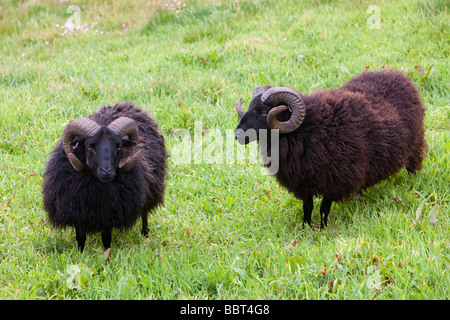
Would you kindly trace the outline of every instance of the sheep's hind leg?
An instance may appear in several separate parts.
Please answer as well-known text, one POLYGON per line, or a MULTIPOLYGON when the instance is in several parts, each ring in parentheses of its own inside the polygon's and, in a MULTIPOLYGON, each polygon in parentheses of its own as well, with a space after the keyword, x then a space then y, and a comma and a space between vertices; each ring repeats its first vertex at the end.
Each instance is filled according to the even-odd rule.
POLYGON ((86 233, 82 231, 78 228, 74 228, 76 229, 76 238, 80 252, 83 252, 85 246, 86 238, 86 233))
POLYGON ((306 200, 303 200, 303 209, 304 213, 303 220, 303 226, 305 226, 305 224, 311 225, 311 217, 314 205, 313 196, 309 196, 306 200))
POLYGON ((141 234, 146 237, 148 237, 149 230, 148 227, 147 212, 144 212, 142 215, 142 227, 141 234))
POLYGON ((108 231, 103 231, 101 234, 102 241, 104 248, 105 249, 109 249, 111 246, 112 234, 111 230, 106 230, 108 231))
POLYGON ((323 228, 327 226, 327 221, 330 210, 331 209, 332 201, 325 197, 324 197, 321 204, 320 208, 321 220, 321 229, 325 229, 323 228))

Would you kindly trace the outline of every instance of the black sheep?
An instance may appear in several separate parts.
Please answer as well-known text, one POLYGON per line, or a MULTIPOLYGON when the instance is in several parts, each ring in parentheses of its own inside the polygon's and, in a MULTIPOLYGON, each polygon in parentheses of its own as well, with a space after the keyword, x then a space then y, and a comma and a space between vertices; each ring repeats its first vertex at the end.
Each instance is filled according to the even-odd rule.
POLYGON ((96 113, 88 117, 73 120, 65 127, 62 140, 53 150, 43 177, 43 203, 51 224, 56 227, 74 226, 79 249, 83 251, 87 234, 101 232, 104 247, 109 248, 111 244, 111 229, 127 229, 132 227, 140 216, 142 220, 142 234, 148 236, 147 213, 163 203, 164 185, 167 155, 163 136, 159 134, 157 125, 143 109, 135 107, 130 103, 118 103, 113 106, 104 106, 96 113))
MULTIPOLYGON (((422 162, 426 154, 427 146, 424 136, 424 108, 415 85, 410 79, 398 71, 383 71, 381 72, 365 72, 353 78, 340 88, 321 90, 305 95, 286 88, 263 86, 256 88, 247 113, 242 110, 242 98, 236 104, 236 110, 241 118, 235 134, 240 143, 250 143, 248 130, 279 129, 279 168, 276 174, 277 181, 299 199, 303 200, 304 223, 310 224, 313 207, 313 196, 324 196, 320 208, 322 228, 327 225, 327 218, 333 201, 347 199, 365 189, 395 174, 404 166, 408 172, 416 172, 422 168, 422 162)), ((269 143, 268 152, 273 152, 269 143)))

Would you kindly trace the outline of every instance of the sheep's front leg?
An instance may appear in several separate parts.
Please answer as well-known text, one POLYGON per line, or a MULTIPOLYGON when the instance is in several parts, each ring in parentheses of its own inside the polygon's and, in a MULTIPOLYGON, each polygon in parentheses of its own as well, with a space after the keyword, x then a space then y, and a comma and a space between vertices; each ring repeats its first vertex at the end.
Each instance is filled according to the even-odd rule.
POLYGON ((311 225, 311 217, 314 205, 313 198, 313 196, 309 196, 306 200, 303 200, 303 209, 304 213, 303 222, 303 226, 305 226, 305 224, 311 225))
POLYGON ((321 204, 320 208, 321 220, 321 229, 325 229, 323 228, 327 226, 327 219, 331 208, 332 202, 332 201, 325 197, 324 197, 321 204))
POLYGON ((85 232, 80 230, 80 228, 75 228, 76 232, 76 238, 80 252, 83 252, 85 246, 86 238, 86 234, 85 232))
POLYGON ((101 233, 102 242, 104 247, 104 249, 109 249, 111 246, 112 233, 111 230, 106 230, 101 233))

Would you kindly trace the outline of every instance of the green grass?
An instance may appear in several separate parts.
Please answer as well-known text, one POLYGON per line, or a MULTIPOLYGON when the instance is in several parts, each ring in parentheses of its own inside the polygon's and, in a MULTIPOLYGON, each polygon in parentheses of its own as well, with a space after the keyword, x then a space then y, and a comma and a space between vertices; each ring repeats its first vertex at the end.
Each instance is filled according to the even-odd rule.
MULTIPOLYGON (((368 29, 367 1, 283 1, 267 0, 245 1, 188 1, 179 13, 163 9, 165 1, 143 4, 120 1, 79 1, 81 24, 99 23, 86 33, 60 35, 69 16, 67 2, 36 0, 18 1, 2 1, 0 16, 0 299, 450 299, 450 192, 449 22, 447 1, 382 1, 374 3, 380 8, 381 29, 368 29), (78 252, 73 229, 55 230, 49 224, 42 206, 41 183, 48 156, 69 120, 92 113, 102 104, 112 104, 119 100, 132 100, 152 113, 166 139, 169 152, 180 149, 173 130, 186 129, 193 137, 196 121, 201 121, 205 136, 209 129, 218 129, 223 135, 238 124, 233 104, 240 96, 249 102, 254 87, 266 83, 294 88, 305 92, 340 85, 364 69, 377 70, 384 65, 407 72, 419 88, 427 109, 426 122, 429 151, 424 170, 416 175, 410 175, 404 170, 349 202, 333 204, 328 229, 301 228, 302 204, 279 186, 273 178, 262 173, 260 163, 195 163, 177 164, 170 158, 165 205, 150 216, 150 238, 140 236, 138 225, 127 233, 114 232, 111 258, 103 251, 99 235, 89 236, 84 254, 78 252)), ((312 220, 315 226, 319 224, 318 198, 312 220)))

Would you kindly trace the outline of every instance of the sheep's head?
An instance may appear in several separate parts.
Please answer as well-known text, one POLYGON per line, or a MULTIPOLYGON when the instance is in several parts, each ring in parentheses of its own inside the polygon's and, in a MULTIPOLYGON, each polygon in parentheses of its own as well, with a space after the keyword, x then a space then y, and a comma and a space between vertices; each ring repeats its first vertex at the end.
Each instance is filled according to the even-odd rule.
POLYGON ((114 179, 117 170, 126 171, 130 170, 139 159, 141 152, 134 150, 138 140, 138 128, 136 123, 130 118, 122 117, 117 119, 106 127, 102 127, 95 122, 87 118, 81 118, 73 120, 65 127, 63 134, 63 147, 68 158, 75 170, 81 171, 88 167, 97 178, 103 182, 108 182, 114 179))
POLYGON ((282 87, 272 87, 268 85, 256 87, 253 93, 253 98, 246 113, 242 107, 243 100, 239 99, 236 104, 236 110, 241 120, 235 132, 236 139, 242 144, 246 144, 252 141, 259 139, 259 131, 262 129, 278 129, 281 134, 291 132, 297 129, 303 121, 305 114, 305 105, 300 95, 291 89, 282 87), (257 131, 255 135, 247 134, 250 129, 257 131))

